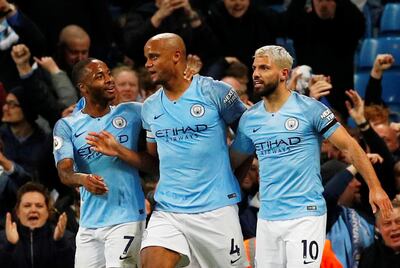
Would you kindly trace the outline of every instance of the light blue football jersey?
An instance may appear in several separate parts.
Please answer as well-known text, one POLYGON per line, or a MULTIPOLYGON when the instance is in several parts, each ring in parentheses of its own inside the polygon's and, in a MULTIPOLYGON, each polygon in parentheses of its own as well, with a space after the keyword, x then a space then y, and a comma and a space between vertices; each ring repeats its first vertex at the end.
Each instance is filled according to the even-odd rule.
POLYGON ((260 172, 260 195, 261 205, 259 213, 259 218, 267 220, 288 220, 307 216, 322 215, 326 212, 325 200, 322 195, 323 189, 320 173, 320 148, 323 138, 328 138, 340 125, 336 120, 332 112, 324 105, 314 99, 293 92, 278 112, 270 113, 266 111, 263 100, 259 102, 244 113, 240 121, 237 136, 232 145, 232 150, 243 153, 251 154, 255 151, 259 160, 260 172))
POLYGON ((181 213, 198 213, 213 210, 225 206, 238 203, 241 199, 239 185, 231 169, 227 141, 227 125, 238 119, 246 109, 234 90, 226 84, 207 77, 195 75, 189 87, 179 99, 175 101, 169 100, 162 88, 144 102, 142 113, 143 126, 147 131, 147 142, 156 142, 160 164, 160 179, 155 192, 156 208, 158 210, 181 213))
POLYGON ((96 174, 103 177, 109 190, 105 195, 94 195, 87 191, 84 187, 80 187, 81 203, 80 225, 87 228, 98 228, 128 222, 145 220, 144 195, 142 191, 138 170, 116 157, 107 156, 92 150, 85 139, 89 132, 98 132, 105 130, 113 134, 120 143, 131 150, 137 151, 139 134, 141 130, 141 112, 142 104, 130 102, 113 107, 109 113, 101 117, 95 118, 83 113, 81 109, 70 116, 59 120, 54 129, 54 155, 56 163, 63 159, 70 158, 74 160, 76 171, 89 174, 96 174))

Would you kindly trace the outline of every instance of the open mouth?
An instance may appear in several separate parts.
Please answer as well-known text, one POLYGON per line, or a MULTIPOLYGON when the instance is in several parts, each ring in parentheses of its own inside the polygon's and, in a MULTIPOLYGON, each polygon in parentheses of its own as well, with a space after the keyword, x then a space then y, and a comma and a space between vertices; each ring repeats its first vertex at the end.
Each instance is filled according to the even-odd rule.
POLYGON ((28 221, 31 223, 35 223, 39 220, 39 216, 37 215, 30 215, 32 216, 28 216, 28 221))
POLYGON ((400 233, 396 233, 391 235, 390 234, 390 238, 393 240, 398 241, 400 240, 400 233))

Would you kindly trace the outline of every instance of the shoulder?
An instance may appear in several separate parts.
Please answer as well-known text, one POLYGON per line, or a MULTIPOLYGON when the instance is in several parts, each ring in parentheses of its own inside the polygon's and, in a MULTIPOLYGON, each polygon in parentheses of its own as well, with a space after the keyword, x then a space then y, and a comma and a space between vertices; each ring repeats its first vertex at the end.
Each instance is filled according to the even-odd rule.
POLYGON ((140 114, 143 104, 138 102, 123 102, 125 103, 121 103, 114 107, 112 107, 114 114, 115 112, 126 111, 131 111, 140 114))
POLYGON ((146 99, 143 104, 143 109, 147 108, 152 105, 154 104, 152 103, 159 101, 160 99, 160 95, 161 97, 162 91, 163 89, 161 88, 159 89, 153 94, 146 99))
POLYGON ((197 83, 197 86, 200 86, 201 90, 206 92, 209 91, 214 92, 215 90, 226 91, 232 88, 231 87, 231 86, 226 83, 221 81, 215 80, 211 77, 202 76, 200 75, 196 75, 194 79, 194 82, 197 83))

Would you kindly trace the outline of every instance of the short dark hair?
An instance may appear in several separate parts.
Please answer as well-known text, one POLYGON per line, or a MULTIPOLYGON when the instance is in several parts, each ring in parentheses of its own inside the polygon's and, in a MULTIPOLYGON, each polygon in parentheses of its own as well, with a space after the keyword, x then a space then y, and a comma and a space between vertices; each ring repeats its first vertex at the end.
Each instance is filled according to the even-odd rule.
POLYGON ((87 58, 89 59, 82 60, 77 63, 73 66, 71 77, 71 79, 73 83, 74 86, 78 87, 78 85, 81 81, 85 73, 85 67, 90 63, 93 61, 98 60, 94 58, 87 58))
POLYGON ((45 202, 49 211, 49 213, 51 212, 50 203, 50 197, 49 193, 47 189, 44 185, 34 182, 28 182, 19 188, 19 189, 17 193, 17 201, 15 206, 15 210, 17 210, 21 202, 22 198, 23 195, 29 192, 37 192, 41 194, 45 197, 45 202))

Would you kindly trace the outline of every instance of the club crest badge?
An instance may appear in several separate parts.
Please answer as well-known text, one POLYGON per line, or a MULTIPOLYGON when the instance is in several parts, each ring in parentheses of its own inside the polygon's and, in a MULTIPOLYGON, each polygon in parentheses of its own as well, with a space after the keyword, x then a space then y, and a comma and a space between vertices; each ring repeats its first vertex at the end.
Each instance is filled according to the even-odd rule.
POLYGON ((127 124, 127 123, 126 119, 120 116, 117 117, 112 120, 112 122, 113 126, 118 129, 124 128, 127 124))
POLYGON ((191 107, 190 112, 193 117, 200 117, 204 115, 205 111, 205 109, 203 105, 199 104, 196 104, 191 107))
POLYGON ((290 118, 286 120, 285 124, 285 128, 290 131, 292 131, 298 128, 299 123, 297 119, 295 118, 290 118))

